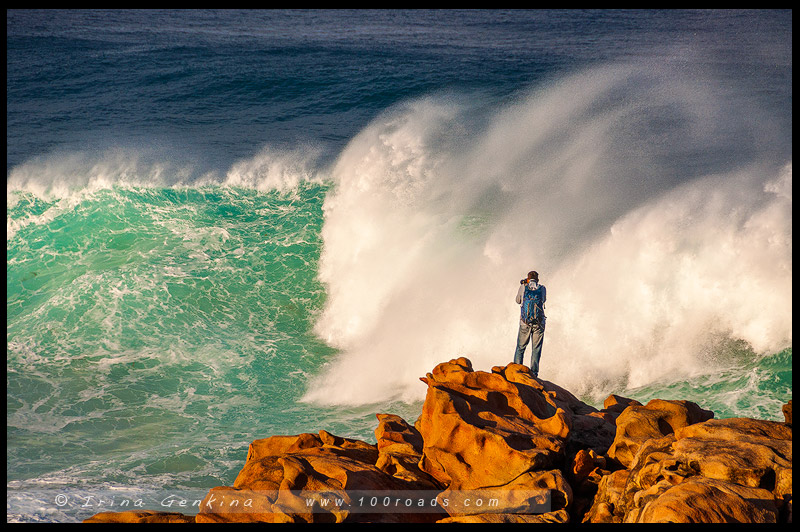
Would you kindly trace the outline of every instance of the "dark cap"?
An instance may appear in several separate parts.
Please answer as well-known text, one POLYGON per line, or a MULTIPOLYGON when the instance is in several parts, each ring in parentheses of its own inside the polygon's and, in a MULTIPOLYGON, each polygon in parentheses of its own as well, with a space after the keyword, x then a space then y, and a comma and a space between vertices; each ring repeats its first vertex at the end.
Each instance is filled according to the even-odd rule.
POLYGON ((530 271, 528 274, 528 278, 538 282, 539 277, 538 272, 534 271, 530 271))

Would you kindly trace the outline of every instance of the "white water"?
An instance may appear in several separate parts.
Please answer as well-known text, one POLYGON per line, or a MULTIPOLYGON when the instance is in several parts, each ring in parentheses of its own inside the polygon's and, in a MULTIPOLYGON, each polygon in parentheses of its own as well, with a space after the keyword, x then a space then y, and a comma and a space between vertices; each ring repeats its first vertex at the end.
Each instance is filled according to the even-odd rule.
POLYGON ((440 362, 465 354, 481 370, 512 361, 519 309, 514 301, 519 279, 535 268, 548 288, 548 323, 540 375, 580 394, 602 395, 669 379, 717 371, 725 364, 714 350, 721 338, 744 339, 758 355, 791 346, 791 253, 792 163, 774 157, 776 136, 768 113, 746 96, 710 77, 689 76, 681 70, 623 64, 581 72, 529 92, 502 106, 483 105, 480 95, 438 95, 403 103, 383 114, 351 141, 330 169, 320 166, 320 151, 306 145, 293 150, 264 149, 221 174, 199 174, 191 164, 137 149, 49 156, 12 169, 7 184, 7 205, 12 208, 19 190, 62 200, 39 216, 7 221, 7 239, 28 223, 43 224, 93 191, 117 185, 150 186, 197 186, 217 184, 261 190, 289 190, 306 181, 335 183, 325 202, 324 245, 319 274, 328 292, 327 305, 317 322, 317 334, 342 353, 310 383, 304 400, 324 404, 363 404, 393 399, 420 400, 426 388, 418 379, 440 362))
POLYGON ((514 300, 520 278, 535 268, 548 289, 547 324, 540 375, 579 394, 598 394, 699 373, 713 373, 721 363, 713 348, 720 338, 743 339, 759 354, 791 346, 791 160, 774 160, 770 117, 754 103, 713 80, 663 68, 660 75, 641 65, 602 68, 573 75, 489 112, 465 98, 449 95, 408 102, 378 118, 348 145, 330 172, 336 186, 326 199, 320 277, 328 289, 328 304, 318 322, 317 333, 343 352, 311 383, 304 400, 328 404, 362 404, 394 398, 422 399, 426 388, 418 379, 438 363, 464 354, 481 370, 512 361, 519 309, 514 300))

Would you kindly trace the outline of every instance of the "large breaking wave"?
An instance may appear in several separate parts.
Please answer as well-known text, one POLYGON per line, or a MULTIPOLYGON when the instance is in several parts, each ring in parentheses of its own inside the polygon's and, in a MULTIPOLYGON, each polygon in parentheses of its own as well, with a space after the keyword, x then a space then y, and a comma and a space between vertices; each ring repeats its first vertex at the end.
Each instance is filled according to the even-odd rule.
POLYGON ((342 351, 311 384, 304 400, 325 403, 367 403, 393 398, 420 399, 426 387, 417 380, 440 361, 465 354, 482 370, 512 361, 518 313, 514 300, 520 277, 535 268, 548 289, 548 321, 540 375, 578 393, 595 395, 720 370, 738 362, 791 346, 791 157, 767 110, 731 86, 677 69, 622 64, 574 74, 498 106, 483 106, 480 99, 450 94, 409 101, 386 112, 350 142, 329 172, 336 188, 326 197, 320 277, 329 291, 327 305, 317 324, 317 334, 342 351))

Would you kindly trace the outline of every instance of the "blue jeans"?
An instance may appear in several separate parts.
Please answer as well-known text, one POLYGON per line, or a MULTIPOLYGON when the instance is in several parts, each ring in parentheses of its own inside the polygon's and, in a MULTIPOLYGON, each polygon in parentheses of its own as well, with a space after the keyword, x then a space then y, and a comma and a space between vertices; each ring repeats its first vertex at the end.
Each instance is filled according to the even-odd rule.
POLYGON ((514 357, 514 363, 522 364, 526 348, 529 342, 531 342, 532 351, 530 368, 533 376, 538 377, 539 363, 542 349, 545 325, 541 324, 528 325, 520 320, 520 324, 517 341, 517 345, 514 357))

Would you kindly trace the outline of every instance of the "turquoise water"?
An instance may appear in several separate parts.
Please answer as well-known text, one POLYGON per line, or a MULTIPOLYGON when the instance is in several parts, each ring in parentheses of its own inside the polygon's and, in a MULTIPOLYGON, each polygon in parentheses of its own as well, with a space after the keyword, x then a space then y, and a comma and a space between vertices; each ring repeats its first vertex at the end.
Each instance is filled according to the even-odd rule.
POLYGON ((761 357, 749 357, 738 364, 719 369, 713 373, 698 376, 692 379, 671 382, 667 381, 626 391, 626 396, 634 398, 644 404, 651 399, 660 399, 691 400, 714 412, 716 418, 747 417, 778 421, 785 421, 781 408, 792 396, 792 348, 761 357))
MULTIPOLYGON (((325 301, 325 290, 316 278, 321 243, 322 203, 329 186, 308 183, 288 192, 265 192, 218 186, 191 188, 112 187, 65 200, 45 201, 19 192, 7 218, 21 226, 8 242, 8 454, 10 481, 18 474, 65 486, 81 479, 102 479, 102 483, 205 488, 232 480, 240 469, 250 440, 271 435, 325 430, 374 440, 375 408, 325 408, 299 403, 308 379, 334 351, 313 334, 312 326, 325 301)), ((409 404, 385 407, 410 413, 409 404)))
POLYGON ((781 406, 792 397, 791 11, 681 11, 354 11, 154 11, 11 11, 7 13, 7 499, 8 521, 76 521, 111 507, 79 504, 87 496, 143 497, 158 510, 157 495, 183 490, 202 497, 213 486, 233 484, 254 438, 319 431, 374 441, 375 413, 390 412, 415 421, 427 387, 418 379, 440 362, 466 355, 480 371, 512 362, 519 308, 513 301, 521 276, 535 268, 548 289, 547 326, 540 374, 597 407, 612 393, 638 399, 689 399, 722 416, 782 420, 781 406))
MULTIPOLYGON (((242 465, 248 443, 259 437, 324 430, 373 442, 376 412, 393 412, 413 422, 421 409, 420 400, 387 400, 359 405, 326 405, 302 401, 312 379, 338 352, 313 333, 326 303, 326 289, 317 276, 322 246, 323 204, 331 185, 307 182, 291 190, 262 192, 243 188, 215 186, 169 188, 118 186, 48 202, 19 192, 7 215, 20 226, 8 241, 8 412, 7 427, 9 479, 11 490, 55 488, 77 500, 88 486, 136 486, 138 490, 203 489, 232 482, 242 465)), ((758 357, 745 345, 729 346, 713 372, 673 381, 666 375, 648 386, 587 392, 581 398, 600 409, 606 391, 646 401, 655 398, 694 400, 720 417, 746 416, 782 420, 781 405, 792 396, 791 349, 758 357)), ((30 495, 21 495, 19 506, 39 519, 52 519, 46 499, 30 508, 30 495)), ((54 518, 70 520, 112 507, 71 508, 54 518)))

